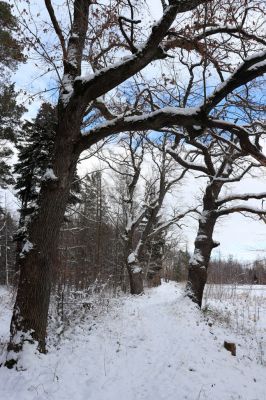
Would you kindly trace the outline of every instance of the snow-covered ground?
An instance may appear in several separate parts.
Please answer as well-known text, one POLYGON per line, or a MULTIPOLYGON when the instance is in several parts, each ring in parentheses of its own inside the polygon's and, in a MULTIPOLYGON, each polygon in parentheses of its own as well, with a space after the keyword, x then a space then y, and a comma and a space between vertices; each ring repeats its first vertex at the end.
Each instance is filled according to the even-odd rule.
MULTIPOLYGON (((259 337, 265 333, 266 327, 266 285, 221 285, 211 284, 206 287, 204 299, 205 301, 204 306, 212 312, 218 311, 220 318, 227 323, 226 325, 231 327, 236 333, 243 334, 248 332, 259 337)), ((264 335, 265 345, 266 347, 266 335, 264 335)), ((265 355, 265 365, 266 363, 266 353, 265 355)))
MULTIPOLYGON (((171 283, 164 283, 161 287, 149 290, 144 296, 130 297, 123 297, 110 303, 109 311, 95 317, 95 311, 88 311, 88 317, 74 327, 68 327, 56 346, 52 336, 48 355, 26 355, 23 360, 24 371, 9 370, 5 368, 0 368, 0 399, 13 400, 119 400, 238 400, 266 400, 266 367, 260 353, 264 350, 258 348, 250 331, 239 332, 223 323, 223 318, 215 320, 216 309, 213 315, 209 305, 205 313, 201 313, 188 299, 183 297, 182 285, 171 283), (237 357, 232 356, 223 346, 224 340, 236 342, 237 346, 237 357)), ((0 332, 2 345, 7 339, 11 305, 7 301, 6 293, 0 290, 0 332)), ((265 327, 262 323, 258 330, 265 339, 265 327)))

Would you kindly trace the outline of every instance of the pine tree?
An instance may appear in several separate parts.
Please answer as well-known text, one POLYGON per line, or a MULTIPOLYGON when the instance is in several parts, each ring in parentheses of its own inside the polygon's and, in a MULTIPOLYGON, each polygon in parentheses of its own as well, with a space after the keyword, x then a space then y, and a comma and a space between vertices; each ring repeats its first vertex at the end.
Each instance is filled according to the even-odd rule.
POLYGON ((17 104, 17 94, 14 88, 14 84, 10 83, 10 72, 15 70, 20 62, 24 61, 25 59, 22 52, 22 44, 15 36, 18 30, 18 24, 17 20, 12 14, 12 7, 6 2, 0 1, 0 187, 4 187, 8 184, 14 183, 11 172, 9 161, 13 153, 10 143, 14 143, 16 140, 16 131, 19 124, 21 116, 26 109, 22 106, 17 104))
POLYGON ((0 0, 0 78, 6 77, 6 69, 14 71, 17 67, 19 63, 25 61, 25 57, 23 54, 23 45, 21 41, 15 36, 18 36, 19 28, 17 19, 12 13, 12 6, 6 2, 0 0))
MULTIPOLYGON (((18 154, 18 161, 14 167, 14 172, 18 175, 16 181, 17 196, 21 202, 20 215, 20 227, 18 237, 25 236, 28 222, 38 208, 38 201, 41 183, 45 178, 45 174, 52 173, 51 164, 53 156, 54 141, 57 122, 57 109, 48 103, 43 103, 40 108, 34 121, 26 121, 23 125, 20 133, 20 137, 17 144, 18 154)), ((79 183, 77 175, 75 175, 71 191, 69 197, 69 204, 74 204, 78 201, 79 183)))
POLYGON ((27 121, 23 124, 17 146, 19 152, 18 157, 18 161, 14 167, 14 171, 18 176, 15 187, 17 190, 17 196, 21 202, 21 207, 20 211, 22 220, 24 220, 26 216, 32 214, 36 207, 42 177, 48 167, 52 157, 52 152, 54 140, 54 134, 56 126, 56 111, 50 104, 44 103, 41 107, 36 117, 33 122, 27 121))

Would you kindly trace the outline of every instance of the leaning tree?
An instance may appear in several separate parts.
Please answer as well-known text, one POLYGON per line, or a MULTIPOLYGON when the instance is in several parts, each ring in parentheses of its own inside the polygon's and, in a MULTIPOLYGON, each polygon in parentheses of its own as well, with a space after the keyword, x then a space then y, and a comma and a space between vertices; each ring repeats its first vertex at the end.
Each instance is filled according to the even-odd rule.
MULTIPOLYGON (((50 173, 43 179, 38 201, 38 212, 32 219, 28 229, 28 245, 19 261, 20 277, 11 325, 11 334, 6 365, 12 368, 25 341, 37 341, 40 351, 45 351, 45 340, 51 284, 52 266, 55 260, 60 228, 68 199, 70 187, 77 162, 81 153, 108 136, 130 131, 153 130, 176 126, 184 127, 191 138, 197 137, 210 127, 216 130, 218 136, 221 131, 233 132, 239 139, 240 147, 266 165, 266 160, 258 144, 253 142, 251 137, 252 131, 243 127, 241 121, 230 118, 226 119, 218 112, 219 104, 234 93, 241 94, 241 88, 258 79, 266 72, 266 53, 262 27, 264 16, 263 4, 257 0, 175 0, 161 1, 162 14, 160 19, 150 27, 145 9, 146 2, 118 0, 103 2, 88 0, 73 0, 61 4, 65 11, 60 20, 50 0, 44 0, 51 24, 42 24, 43 12, 38 14, 39 21, 30 22, 31 13, 26 8, 33 7, 30 2, 20 11, 18 2, 21 26, 31 47, 47 65, 44 74, 54 73, 57 77, 58 99, 58 120, 53 151, 53 159, 50 173), (181 57, 185 54, 199 60, 198 79, 208 83, 208 88, 181 107, 164 107, 164 98, 182 93, 182 85, 177 85, 163 71, 159 81, 165 84, 165 96, 158 96, 155 104, 149 105, 149 81, 153 70, 157 77, 161 70, 153 67, 169 62, 180 63, 179 79, 183 82, 181 57), (112 110, 116 101, 122 103, 122 111, 118 116, 112 110), (137 97, 131 90, 132 85, 143 89, 137 97), (47 35, 48 26, 52 26, 53 32, 47 35)), ((47 93, 52 89, 49 83, 47 93)))

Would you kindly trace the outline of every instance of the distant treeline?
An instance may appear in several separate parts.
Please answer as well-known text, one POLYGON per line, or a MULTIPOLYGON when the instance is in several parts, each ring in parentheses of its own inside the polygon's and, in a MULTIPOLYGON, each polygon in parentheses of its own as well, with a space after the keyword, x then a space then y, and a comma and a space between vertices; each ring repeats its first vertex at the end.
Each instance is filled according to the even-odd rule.
MULTIPOLYGON (((53 278, 54 288, 82 290, 88 288, 92 285, 101 286, 106 284, 116 290, 118 289, 127 290, 129 285, 124 263, 123 243, 119 239, 120 226, 109 220, 106 203, 98 200, 101 196, 89 196, 90 202, 94 199, 94 204, 87 204, 84 199, 77 211, 62 225, 58 259, 53 278)), ((231 256, 226 259, 222 258, 211 261, 209 266, 208 283, 214 283, 229 284, 233 283, 242 284, 266 284, 266 258, 251 262, 242 262, 231 256)), ((13 240, 17 229, 17 222, 10 213, 1 209, 0 218, 0 284, 15 284, 15 263, 17 243, 13 240)), ((161 272, 162 278, 168 280, 185 281, 187 278, 190 256, 189 252, 178 249, 178 242, 165 240, 165 244, 160 247, 162 252, 161 256, 162 268, 161 272)), ((143 259, 144 271, 148 272, 149 264, 152 259, 152 252, 153 246, 149 246, 148 259, 143 259)))

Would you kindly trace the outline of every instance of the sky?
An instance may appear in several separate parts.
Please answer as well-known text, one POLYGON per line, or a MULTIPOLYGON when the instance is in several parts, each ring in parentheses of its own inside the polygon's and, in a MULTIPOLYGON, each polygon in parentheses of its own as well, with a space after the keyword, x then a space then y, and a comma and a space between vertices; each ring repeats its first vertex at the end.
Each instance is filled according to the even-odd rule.
MULTIPOLYGON (((220 242, 220 246, 213 251, 213 256, 218 257, 218 256, 227 257, 230 255, 242 260, 250 260, 259 259, 264 257, 266 250, 266 243, 265 239, 266 233, 266 224, 240 215, 234 214, 221 219, 215 230, 214 239, 220 242)), ((45 88, 50 87, 53 83, 49 77, 45 77, 39 78, 40 71, 33 61, 30 61, 26 64, 20 66, 14 78, 17 88, 25 90, 28 93, 33 94, 45 88)), ((182 184, 182 195, 178 195, 176 199, 170 199, 169 202, 174 204, 179 203, 181 208, 185 205, 191 204, 195 204, 197 196, 201 193, 202 183, 192 177, 182 184)), ((234 191, 238 193, 266 191, 265 189, 266 175, 259 178, 247 178, 242 181, 234 191)), ((188 245, 188 249, 192 252, 193 244, 196 235, 197 221, 190 220, 189 227, 184 227, 185 241, 188 245)), ((161 17, 162 9, 160 0, 146 0, 152 14, 149 20, 156 20, 161 17)), ((18 204, 12 193, 12 189, 0 192, 0 200, 3 204, 6 192, 6 202, 8 207, 13 210, 18 209, 18 204)), ((30 118, 34 116, 39 108, 40 102, 36 97, 28 107, 28 112, 25 118, 30 118)), ((81 170, 83 172, 95 168, 95 162, 88 161, 82 163, 81 170)), ((32 6, 37 8, 36 4, 32 6)))

